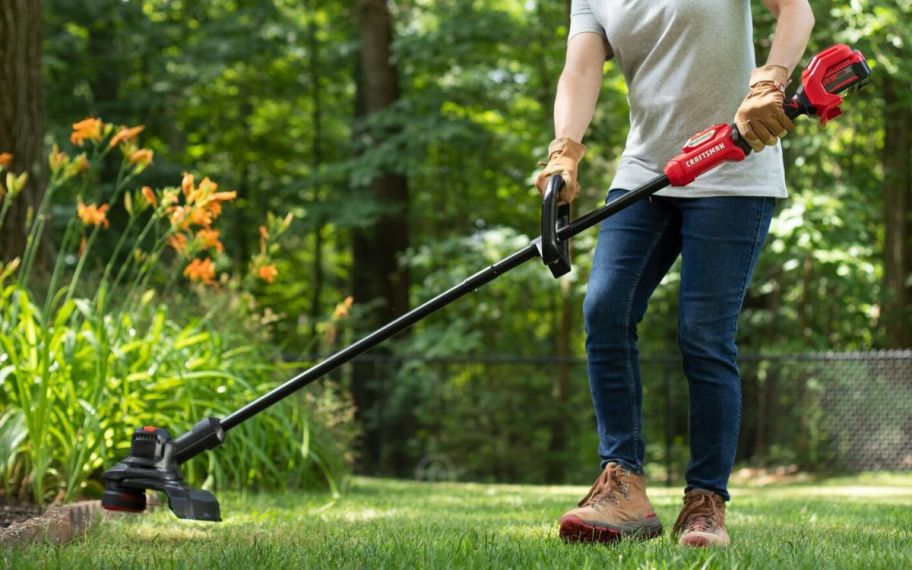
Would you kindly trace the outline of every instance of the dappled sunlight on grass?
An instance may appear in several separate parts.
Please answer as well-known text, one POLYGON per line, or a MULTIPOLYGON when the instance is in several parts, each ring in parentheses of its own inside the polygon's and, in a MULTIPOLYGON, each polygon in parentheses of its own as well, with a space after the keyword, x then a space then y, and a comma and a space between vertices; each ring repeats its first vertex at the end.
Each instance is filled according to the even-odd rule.
MULTIPOLYGON (((873 498, 904 498, 912 501, 912 488, 906 487, 880 486, 839 486, 837 487, 818 487, 771 489, 767 490, 773 494, 784 497, 795 496, 835 496, 847 498, 856 498, 866 500, 873 498)), ((757 490, 750 490, 756 493, 757 490)))
POLYGON ((362 509, 343 511, 329 515, 325 515, 327 519, 331 519, 340 520, 346 522, 365 522, 383 518, 398 517, 407 517, 409 516, 405 510, 393 508, 394 509, 379 510, 371 508, 366 508, 362 509))

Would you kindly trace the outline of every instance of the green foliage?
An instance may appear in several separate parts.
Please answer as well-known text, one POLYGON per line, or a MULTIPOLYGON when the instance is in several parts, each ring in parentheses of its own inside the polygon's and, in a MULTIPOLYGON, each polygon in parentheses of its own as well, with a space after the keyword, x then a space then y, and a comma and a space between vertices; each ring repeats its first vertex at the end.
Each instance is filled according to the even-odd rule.
MULTIPOLYGON (((30 483, 34 501, 57 497, 66 500, 100 493, 100 472, 129 453, 130 431, 144 425, 164 426, 177 435, 205 416, 223 417, 275 385, 276 375, 268 364, 275 358, 261 340, 248 345, 239 334, 216 330, 203 320, 177 326, 165 305, 150 305, 143 310, 118 316, 98 315, 84 298, 71 300, 53 316, 54 322, 48 327, 24 290, 8 285, 0 297, 0 319, 4 357, 0 374, 4 379, 0 402, 7 411, 0 431, 0 443, 7 451, 4 476, 5 496, 14 496, 30 483)), ((325 480, 335 487, 345 468, 337 443, 327 439, 322 427, 339 413, 333 398, 321 403, 319 393, 297 398, 231 432, 228 442, 219 452, 192 461, 183 469, 189 478, 212 488, 243 487, 263 488, 309 486, 325 480), (301 445, 301 438, 315 430, 311 445, 301 445)))

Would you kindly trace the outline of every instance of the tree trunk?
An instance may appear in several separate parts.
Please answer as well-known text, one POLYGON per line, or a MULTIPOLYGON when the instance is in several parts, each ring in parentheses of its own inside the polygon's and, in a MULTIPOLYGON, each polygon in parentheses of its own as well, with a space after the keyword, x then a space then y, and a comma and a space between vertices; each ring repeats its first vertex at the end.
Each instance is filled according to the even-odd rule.
POLYGON ((885 132, 883 163, 885 176, 884 199, 885 213, 884 284, 887 297, 884 304, 883 320, 886 327, 888 347, 912 348, 912 244, 912 110, 908 103, 908 93, 902 92, 903 84, 888 75, 884 80, 885 132))
MULTIPOLYGON (((383 207, 383 213, 368 227, 353 232, 353 294, 357 303, 370 308, 364 324, 374 327, 385 323, 408 311, 409 275, 407 270, 399 266, 398 258, 409 246, 408 219, 408 186, 405 176, 388 170, 377 173, 370 185, 371 198, 383 207)), ((392 20, 386 0, 358 0, 356 8, 360 42, 360 78, 357 95, 359 114, 364 118, 387 109, 399 99, 398 72, 391 58, 392 20)), ((372 368, 369 364, 357 365, 353 367, 352 394, 364 433, 362 457, 366 465, 376 466, 383 452, 380 448, 382 432, 395 430, 397 438, 402 442, 409 436, 406 425, 386 426, 369 425, 366 420, 391 387, 380 389, 373 385, 372 368)), ((407 468, 398 450, 404 451, 404 445, 399 445, 391 458, 395 470, 401 471, 407 468)), ((371 144, 379 144, 395 133, 388 130, 370 132, 371 144)))
MULTIPOLYGON (((317 21, 315 4, 312 0, 307 6, 310 13, 308 25, 308 43, 310 55, 309 73, 312 92, 311 96, 312 110, 311 116, 312 124, 311 153, 311 175, 314 203, 320 203, 322 195, 319 171, 323 160, 322 103, 320 64, 320 40, 317 34, 317 21)), ((318 214, 313 230, 314 238, 313 278, 311 296, 311 334, 314 339, 318 338, 318 326, 322 311, 322 293, 324 280, 323 263, 323 254, 324 240, 323 231, 325 224, 322 214, 318 214)))
MULTIPOLYGON (((560 281, 560 297, 558 305, 553 312, 554 320, 555 353, 557 358, 552 385, 552 395, 554 402, 554 413, 550 416, 548 451, 545 476, 549 483, 560 483, 564 481, 566 469, 566 452, 568 445, 567 417, 570 412, 568 405, 570 387, 573 368, 570 359, 572 355, 572 343, 575 321, 574 317, 579 309, 573 298, 571 288, 572 284, 569 277, 562 277, 560 281)), ((545 133, 550 131, 553 119, 553 104, 556 94, 556 85, 559 74, 547 65, 546 53, 554 35, 554 29, 548 26, 554 21, 555 10, 540 2, 535 9, 539 21, 540 45, 543 51, 538 59, 538 67, 541 89, 538 99, 544 114, 545 133)), ((565 23, 569 27, 570 9, 570 2, 565 2, 562 10, 565 23)))
POLYGON ((43 148, 43 114, 44 96, 42 72, 42 37, 43 21, 41 0, 4 0, 0 5, 0 153, 9 152, 15 156, 10 169, 14 172, 28 171, 29 180, 23 193, 17 197, 0 232, 0 259, 8 260, 21 255, 25 246, 29 213, 37 210, 45 189, 46 172, 43 148))
POLYGON ((566 464, 566 451, 568 446, 567 419, 570 413, 568 403, 573 366, 570 361, 572 354, 572 342, 575 317, 577 309, 572 297, 571 290, 572 283, 568 277, 560 279, 560 299, 555 330, 555 343, 557 362, 552 388, 552 392, 556 413, 552 417, 550 429, 549 454, 546 476, 549 483, 564 483, 566 464))

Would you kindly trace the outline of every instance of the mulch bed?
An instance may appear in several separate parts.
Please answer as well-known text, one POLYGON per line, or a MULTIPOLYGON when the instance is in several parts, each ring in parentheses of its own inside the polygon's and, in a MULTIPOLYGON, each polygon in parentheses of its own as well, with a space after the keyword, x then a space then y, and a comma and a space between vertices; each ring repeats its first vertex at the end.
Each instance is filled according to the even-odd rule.
POLYGON ((42 543, 63 544, 75 538, 81 537, 102 519, 102 513, 99 501, 85 501, 66 505, 51 507, 43 511, 40 507, 28 504, 0 504, 0 547, 23 546, 30 543, 42 543))
POLYGON ((43 509, 35 505, 29 504, 18 504, 16 503, 8 504, 0 502, 0 529, 6 528, 15 522, 21 522, 40 515, 43 509))

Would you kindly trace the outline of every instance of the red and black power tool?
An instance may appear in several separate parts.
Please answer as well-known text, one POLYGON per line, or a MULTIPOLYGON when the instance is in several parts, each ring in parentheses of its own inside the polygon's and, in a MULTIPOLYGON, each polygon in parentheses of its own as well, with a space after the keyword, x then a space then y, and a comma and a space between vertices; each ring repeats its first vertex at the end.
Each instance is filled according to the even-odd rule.
MULTIPOLYGON (((790 100, 785 102, 785 113, 791 120, 803 114, 817 117, 821 126, 840 115, 843 98, 840 94, 858 89, 865 84, 870 74, 870 69, 863 55, 843 44, 837 44, 816 55, 802 72, 801 84, 790 100)), ((719 124, 711 127, 693 136, 684 146, 681 154, 669 161, 664 170, 672 186, 685 186, 701 174, 713 168, 722 162, 743 160, 751 151, 750 146, 741 139, 739 131, 733 125, 719 124)))
MULTIPOLYGON (((454 286, 334 354, 224 418, 205 418, 179 437, 173 438, 167 430, 150 426, 137 429, 133 434, 130 455, 103 474, 105 489, 101 502, 105 509, 138 512, 146 508, 146 490, 165 492, 172 510, 179 518, 212 521, 221 520, 218 502, 210 492, 188 487, 179 466, 196 455, 222 444, 228 431, 286 397, 454 301, 526 262, 540 257, 556 277, 570 271, 569 239, 631 204, 665 187, 686 185, 699 175, 728 160, 743 160, 752 150, 743 142, 733 137, 738 132, 729 125, 721 124, 705 130, 690 139, 681 154, 667 164, 664 175, 569 223, 569 206, 557 207, 557 198, 563 182, 560 176, 552 176, 544 195, 542 213, 542 235, 524 248, 483 269, 454 286)), ((803 114, 818 117, 821 124, 839 115, 840 94, 862 85, 871 73, 861 53, 839 44, 814 57, 802 75, 802 85, 786 105, 786 113, 793 118, 803 114)))

